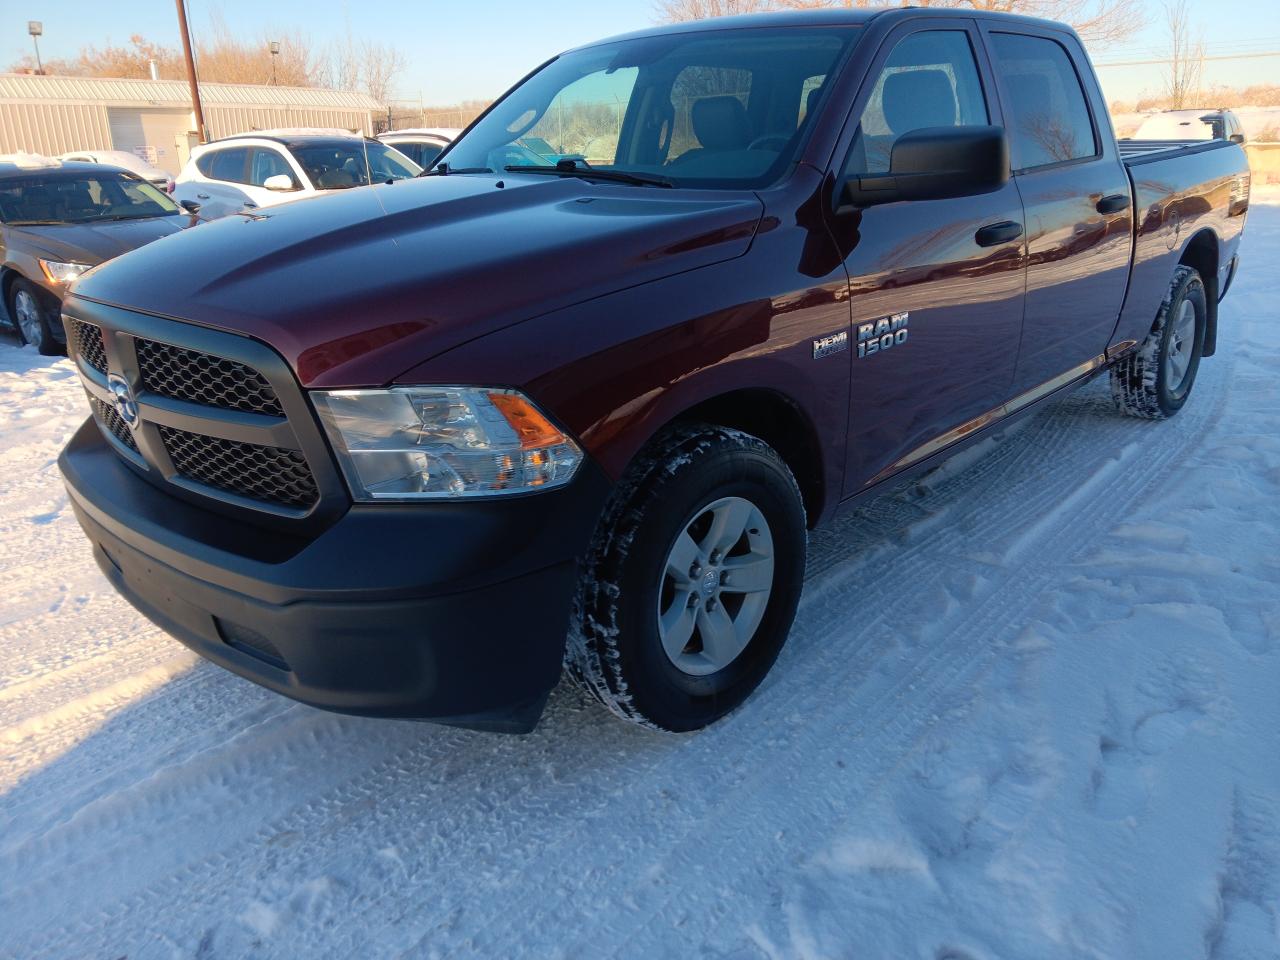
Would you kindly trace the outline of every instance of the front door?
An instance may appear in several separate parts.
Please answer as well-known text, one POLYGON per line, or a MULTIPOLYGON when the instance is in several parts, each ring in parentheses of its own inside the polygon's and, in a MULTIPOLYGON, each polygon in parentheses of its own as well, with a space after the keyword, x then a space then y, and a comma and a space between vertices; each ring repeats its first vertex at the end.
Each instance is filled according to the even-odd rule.
MULTIPOLYGON (((1008 397, 1020 334, 1025 283, 1021 201, 1012 181, 997 191, 977 196, 876 205, 838 219, 834 227, 846 247, 853 323, 851 409, 845 494, 849 495, 924 458, 984 425, 1008 397)), ((958 19, 910 25, 889 37, 871 74, 877 80, 859 99, 863 102, 843 175, 887 172, 893 142, 906 132, 923 127, 1000 124, 979 39, 972 21, 958 19)))
MULTIPOLYGON (((1072 37, 1047 29, 1041 35, 990 30, 986 37, 998 76, 1010 140, 1014 176, 1025 210, 1028 249, 1025 315, 1013 394, 1031 396, 1047 392, 1097 365, 1114 331, 1127 286, 1131 252, 1132 215, 1129 182, 1109 129, 1092 118, 1084 86, 1072 62, 1084 62, 1084 54, 1072 37)), ((1097 92, 1091 100, 1102 110, 1097 92)))

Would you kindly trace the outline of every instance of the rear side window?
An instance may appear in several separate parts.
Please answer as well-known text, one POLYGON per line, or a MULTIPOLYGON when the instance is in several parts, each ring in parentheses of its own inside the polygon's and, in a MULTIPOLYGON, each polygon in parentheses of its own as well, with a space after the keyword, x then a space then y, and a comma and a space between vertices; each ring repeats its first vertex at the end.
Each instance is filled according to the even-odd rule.
POLYGON ((897 43, 883 67, 863 112, 846 167, 846 175, 888 172, 893 145, 904 134, 920 128, 988 124, 988 113, 973 51, 966 32, 958 30, 930 30, 912 34, 897 43))
POLYGON ((992 35, 993 52, 1008 96, 1006 111, 1011 140, 1012 166, 1019 170, 1095 156, 1098 151, 1084 91, 1068 53, 1057 41, 1024 35, 998 33, 992 35))
POLYGON ((199 158, 196 164, 201 173, 212 179, 233 182, 245 182, 245 171, 248 149, 243 147, 235 147, 206 153, 199 158))
POLYGON ((429 168, 443 150, 444 144, 433 141, 407 141, 403 142, 391 142, 387 145, 408 157, 424 169, 429 168))

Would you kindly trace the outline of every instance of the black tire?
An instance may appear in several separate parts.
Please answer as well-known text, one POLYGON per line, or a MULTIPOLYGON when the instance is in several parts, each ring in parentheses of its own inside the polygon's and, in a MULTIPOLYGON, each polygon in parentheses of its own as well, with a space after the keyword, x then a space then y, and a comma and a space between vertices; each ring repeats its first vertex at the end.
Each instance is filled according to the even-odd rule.
POLYGON ((41 355, 56 356, 65 352, 65 346, 55 339, 49 324, 49 312, 48 297, 34 285, 24 278, 18 278, 11 283, 6 307, 11 322, 20 340, 35 347, 41 355), (24 302, 25 309, 35 308, 34 323, 25 328, 19 317, 20 302, 24 302))
POLYGON ((1177 413, 1185 404, 1193 388, 1203 351, 1208 315, 1208 300, 1203 280, 1193 268, 1180 265, 1175 271, 1168 291, 1149 334, 1136 350, 1111 367, 1111 383, 1113 400, 1121 413, 1146 419, 1166 419, 1177 413), (1169 354, 1179 345, 1190 350, 1184 372, 1179 376, 1170 376, 1169 354), (1187 305, 1194 313, 1194 332, 1189 345, 1177 334, 1178 320, 1187 305))
POLYGON ((567 674, 621 719, 678 733, 704 727, 742 704, 767 674, 788 636, 801 592, 805 565, 806 517, 799 489, 790 469, 764 441, 740 431, 706 424, 688 424, 667 431, 645 450, 615 491, 599 523, 585 566, 575 606, 566 655, 567 674), (678 668, 661 646, 658 617, 668 556, 677 540, 701 514, 725 498, 745 500, 760 512, 771 538, 772 582, 760 619, 744 648, 722 669, 696 677, 678 668))

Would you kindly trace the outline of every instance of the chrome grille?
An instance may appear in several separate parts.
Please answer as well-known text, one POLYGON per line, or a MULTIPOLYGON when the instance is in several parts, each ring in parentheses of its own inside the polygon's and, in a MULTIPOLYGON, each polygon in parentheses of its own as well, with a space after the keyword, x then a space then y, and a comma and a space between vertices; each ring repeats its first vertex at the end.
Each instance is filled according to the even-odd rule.
POLYGON ((71 348, 90 366, 102 373, 107 373, 107 362, 102 331, 98 326, 69 317, 70 323, 71 348))
POLYGON ((113 406, 106 404, 89 394, 90 404, 97 419, 118 441, 136 453, 138 449, 131 430, 113 406))
POLYGON ((314 505, 319 492, 305 458, 297 451, 212 437, 160 425, 160 435, 178 473, 194 481, 245 497, 302 508, 314 505))
POLYGON ((136 342, 137 359, 143 387, 160 395, 213 407, 280 417, 285 415, 273 388, 257 370, 233 360, 140 337, 136 342))

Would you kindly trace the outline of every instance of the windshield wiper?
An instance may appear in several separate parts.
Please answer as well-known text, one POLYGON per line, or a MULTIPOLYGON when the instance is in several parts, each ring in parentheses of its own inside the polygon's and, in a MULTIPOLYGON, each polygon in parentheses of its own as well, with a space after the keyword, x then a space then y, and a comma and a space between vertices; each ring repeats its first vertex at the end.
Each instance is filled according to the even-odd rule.
POLYGON ((423 171, 416 177, 437 176, 456 174, 487 173, 495 172, 490 168, 486 167, 463 167, 457 168, 451 167, 446 163, 441 163, 434 167, 423 171))
POLYGON ((12 226, 49 225, 56 225, 68 223, 68 221, 44 219, 46 220, 17 220, 5 221, 5 225, 12 226))
POLYGON ((566 159, 558 161, 555 166, 527 165, 507 165, 503 169, 510 172, 545 174, 564 176, 570 176, 636 185, 670 188, 676 186, 670 178, 656 174, 596 168, 585 165, 579 167, 578 162, 566 159))

